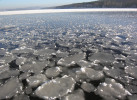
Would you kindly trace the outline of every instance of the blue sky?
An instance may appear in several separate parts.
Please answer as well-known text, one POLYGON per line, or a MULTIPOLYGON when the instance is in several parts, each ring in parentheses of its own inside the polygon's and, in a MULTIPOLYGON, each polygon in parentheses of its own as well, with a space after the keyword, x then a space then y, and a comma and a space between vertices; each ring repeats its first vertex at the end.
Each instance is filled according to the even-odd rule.
POLYGON ((15 8, 21 8, 28 7, 39 6, 46 7, 59 5, 68 4, 82 2, 94 1, 96 0, 0 0, 0 9, 4 9, 15 8))

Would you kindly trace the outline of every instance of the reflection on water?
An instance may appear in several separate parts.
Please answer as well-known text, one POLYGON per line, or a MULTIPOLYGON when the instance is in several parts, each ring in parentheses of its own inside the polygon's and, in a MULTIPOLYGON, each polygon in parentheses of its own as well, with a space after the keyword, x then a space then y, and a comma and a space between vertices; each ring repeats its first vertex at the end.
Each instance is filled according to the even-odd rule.
POLYGON ((92 98, 98 100, 135 100, 137 96, 137 39, 137 12, 94 12, 82 13, 62 13, 46 14, 20 15, 0 16, 0 99, 7 99, 20 100, 18 99, 27 100, 35 100, 33 99, 42 100, 57 100, 55 99, 64 100, 89 100, 92 98))

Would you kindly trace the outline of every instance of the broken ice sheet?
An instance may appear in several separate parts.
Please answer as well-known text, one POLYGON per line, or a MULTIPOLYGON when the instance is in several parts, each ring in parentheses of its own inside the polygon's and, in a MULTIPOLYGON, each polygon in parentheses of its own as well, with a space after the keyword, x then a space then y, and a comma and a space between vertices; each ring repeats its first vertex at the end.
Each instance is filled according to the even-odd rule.
MULTIPOLYGON (((126 75, 126 73, 124 72, 125 71, 118 68, 115 68, 109 69, 106 67, 104 67, 104 71, 105 75, 115 79, 116 80, 124 82, 122 83, 127 83, 128 82, 125 77, 126 75)), ((118 66, 117 65, 117 67, 118 67, 118 66)))
POLYGON ((19 74, 19 70, 11 70, 10 71, 9 66, 2 66, 4 67, 0 67, 0 79, 5 79, 9 78, 13 76, 18 76, 19 74))
POLYGON ((98 53, 95 53, 89 57, 88 58, 89 60, 94 62, 95 61, 102 63, 113 63, 115 60, 114 56, 112 54, 108 53, 100 52, 96 52, 98 53))
POLYGON ((13 54, 21 54, 28 53, 26 54, 31 53, 33 54, 34 52, 35 51, 31 48, 27 48, 26 46, 22 46, 24 47, 17 48, 13 50, 12 51, 13 54))
POLYGON ((103 71, 97 71, 91 68, 81 68, 81 71, 86 74, 87 77, 93 81, 100 80, 104 78, 104 76, 103 71))
POLYGON ((6 54, 6 50, 4 48, 0 48, 0 57, 5 55, 6 54))
POLYGON ((61 56, 62 58, 68 56, 70 54, 67 52, 63 52, 59 50, 56 52, 56 56, 60 58, 61 56))
POLYGON ((76 82, 82 82, 88 80, 88 78, 86 74, 81 71, 76 71, 76 77, 75 75, 76 79, 75 77, 76 82))
POLYGON ((137 95, 136 94, 132 94, 134 95, 128 96, 128 100, 136 100, 137 99, 137 95))
MULTIPOLYGON (((24 88, 22 93, 17 94, 17 99, 27 99, 29 94, 31 100, 32 98, 33 90, 32 91, 30 86, 26 81, 27 86, 24 84, 26 79, 31 76, 32 77, 38 75, 47 73, 50 79, 60 77, 64 75, 68 75, 69 77, 73 77, 78 84, 75 86, 79 85, 75 91, 62 96, 67 96, 71 100, 80 99, 84 99, 82 94, 79 95, 75 94, 77 89, 81 89, 81 85, 85 95, 85 99, 91 87, 90 84, 94 84, 96 86, 93 82, 104 82, 105 77, 110 77, 123 84, 126 89, 133 94, 136 93, 137 82, 135 70, 134 68, 129 68, 125 69, 126 74, 123 74, 125 66, 134 67, 137 65, 136 58, 137 51, 136 30, 136 16, 126 13, 124 16, 118 13, 113 16, 108 14, 103 14, 103 16, 97 16, 102 14, 92 14, 71 14, 64 13, 66 14, 43 14, 45 15, 37 14, 32 15, 6 16, 0 16, 0 34, 0 48, 5 48, 0 50, 0 71, 3 71, 3 66, 16 59, 16 64, 20 66, 20 73, 18 70, 13 73, 14 75, 8 74, 14 72, 9 69, 6 70, 0 74, 0 84, 4 84, 5 78, 9 78, 12 76, 17 75, 21 83, 23 81, 24 88), (62 67, 63 71, 61 73, 57 73, 53 70, 57 65, 58 61, 62 61, 62 67), (5 27, 6 24, 10 24, 8 26, 15 24, 18 26, 14 28, 5 27), (87 53, 86 57, 80 56, 75 56, 78 55, 82 52, 87 53), (45 63, 48 59, 49 62, 44 65, 42 64, 37 64, 38 60, 45 63), (103 71, 104 65, 111 70, 108 71, 103 71), (84 68, 91 68, 84 72, 79 68, 84 68), (104 19, 107 17, 109 19, 108 23, 104 23, 104 19), (72 65, 75 64, 75 65, 71 67, 63 67, 72 65), (123 18, 117 18, 121 16, 123 18), (117 24, 123 24, 120 26, 117 24), (36 64, 32 63, 36 61, 36 64), (97 76, 100 74, 102 76, 97 76), (64 61, 59 60, 63 59, 64 61), (117 60, 117 64, 115 63, 117 60), (128 83, 126 82, 128 79, 128 83), (121 69, 122 71, 118 70, 121 69)), ((135 97, 130 96, 129 100, 134 100, 135 97)), ((37 78, 32 80, 37 82, 37 78)), ((43 82, 38 85, 39 86, 43 85, 43 82)), ((116 100, 120 99, 112 97, 116 100)), ((93 99, 92 97, 88 100, 93 99)), ((117 88, 113 90, 118 90, 117 88)), ((112 95, 116 93, 111 93, 112 95)), ((107 100, 112 100, 111 98, 107 100)))
POLYGON ((3 27, 0 27, 0 31, 10 31, 15 28, 14 24, 13 26, 9 25, 7 25, 3 27))
POLYGON ((6 53, 1 59, 5 61, 5 63, 9 63, 15 59, 15 58, 11 53, 7 52, 6 53))
POLYGON ((137 86, 136 85, 128 84, 124 87, 129 91, 129 92, 133 94, 137 94, 137 86))
POLYGON ((26 64, 25 64, 21 66, 19 66, 19 70, 25 72, 30 72, 30 70, 32 66, 32 64, 28 63, 26 64))
POLYGON ((23 94, 17 95, 12 99, 15 100, 31 100, 28 98, 30 97, 26 95, 22 93, 23 94))
POLYGON ((96 93, 105 99, 110 100, 115 99, 119 98, 117 99, 122 99, 122 100, 126 98, 127 95, 133 95, 128 91, 119 83, 117 83, 114 79, 110 79, 108 78, 104 80, 106 81, 105 82, 100 84, 97 88, 96 93))
POLYGON ((82 52, 82 50, 77 48, 73 48, 70 50, 70 54, 76 54, 82 52))
POLYGON ((131 67, 127 66, 126 68, 125 66, 125 72, 131 76, 137 79, 137 67, 131 67))
POLYGON ((36 74, 42 73, 44 68, 46 67, 48 62, 44 61, 46 62, 35 61, 37 62, 34 61, 32 65, 30 66, 32 66, 30 70, 32 72, 36 74))
POLYGON ((53 68, 48 68, 45 73, 48 78, 51 78, 54 77, 52 78, 56 77, 62 72, 60 67, 51 67, 53 68))
POLYGON ((92 67, 94 65, 92 63, 84 60, 80 60, 80 61, 76 63, 81 67, 92 67))
POLYGON ((27 72, 32 72, 36 74, 42 73, 44 68, 47 66, 47 62, 45 61, 46 62, 35 61, 37 62, 33 61, 31 63, 27 63, 23 65, 22 65, 19 67, 20 71, 27 72))
POLYGON ((46 76, 43 74, 39 74, 37 75, 31 76, 27 78, 27 81, 30 87, 36 87, 41 84, 47 81, 48 80, 46 76))
POLYGON ((45 48, 46 49, 42 49, 35 51, 35 53, 33 54, 43 56, 50 55, 55 53, 57 52, 53 49, 45 48))
POLYGON ((35 94, 39 97, 45 99, 54 99, 59 98, 65 95, 67 95, 67 94, 72 92, 74 88, 75 84, 75 82, 73 78, 67 76, 63 76, 65 77, 55 79, 48 82, 46 82, 40 86, 36 89, 35 94))
POLYGON ((13 78, 9 79, 6 83, 1 86, 0 87, 0 99, 5 99, 10 98, 15 95, 15 94, 20 92, 22 89, 22 85, 20 84, 18 79, 16 78, 13 78))
POLYGON ((23 80, 26 79, 31 75, 30 72, 26 72, 21 74, 20 73, 19 80, 23 80))
POLYGON ((23 57, 18 57, 16 60, 16 64, 19 65, 25 64, 25 63, 27 60, 27 58, 23 57))
POLYGON ((94 92, 95 88, 94 85, 90 84, 92 83, 83 82, 81 85, 81 88, 85 91, 89 93, 92 92, 94 92))
POLYGON ((80 88, 79 90, 75 90, 73 93, 69 94, 62 99, 63 100, 85 100, 84 93, 80 88))
POLYGON ((80 61, 81 60, 85 59, 86 54, 84 53, 79 53, 74 55, 73 55, 63 58, 62 58, 56 63, 59 65, 68 67, 73 65, 80 61))

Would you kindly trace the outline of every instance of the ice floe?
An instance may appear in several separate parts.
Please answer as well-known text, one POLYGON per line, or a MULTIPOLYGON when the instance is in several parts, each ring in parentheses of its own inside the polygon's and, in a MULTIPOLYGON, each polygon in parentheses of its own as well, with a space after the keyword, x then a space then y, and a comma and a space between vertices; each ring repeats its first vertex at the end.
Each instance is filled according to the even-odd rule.
POLYGON ((50 99, 54 99, 59 98, 65 95, 67 95, 67 94, 72 92, 74 88, 75 84, 75 82, 73 78, 65 76, 65 77, 54 79, 56 80, 52 80, 48 82, 46 82, 42 85, 37 88, 35 92, 37 96, 41 97, 39 98, 50 99))
POLYGON ((127 95, 133 95, 131 93, 124 88, 121 84, 117 82, 113 79, 106 79, 104 83, 101 83, 98 87, 96 91, 96 93, 105 99, 109 100, 108 99, 114 100, 112 99, 122 99, 122 100, 126 98, 127 95))
POLYGON ((12 78, 6 82, 6 83, 1 86, 0 87, 0 99, 7 99, 12 97, 21 91, 22 91, 22 86, 19 82, 19 80, 15 77, 16 78, 12 78))
POLYGON ((125 66, 125 72, 131 76, 137 79, 137 67, 131 67, 127 66, 126 68, 125 66))
POLYGON ((63 58, 60 59, 57 64, 62 66, 66 66, 67 67, 75 65, 75 64, 81 60, 85 59, 86 54, 84 53, 80 53, 73 55, 63 58))
POLYGON ((97 71, 91 68, 81 68, 82 72, 86 74, 88 78, 90 78, 92 81, 99 80, 103 79, 104 77, 103 71, 97 71))
POLYGON ((31 76, 26 79, 30 87, 36 87, 42 84, 43 83, 44 83, 49 80, 47 78, 44 74, 39 74, 37 75, 31 76))
MULTIPOLYGON (((137 43, 136 39, 137 37, 137 33, 136 12, 116 12, 113 14, 108 10, 104 12, 93 12, 90 10, 92 13, 81 13, 81 11, 78 13, 67 13, 37 14, 33 14, 33 16, 27 11, 28 15, 0 16, 0 99, 9 100, 13 99, 14 100, 59 100, 88 100, 92 99, 99 100, 136 100, 137 88, 137 74, 136 70, 137 62, 137 43)), ((73 12, 77 9, 74 9, 68 12, 73 12)), ((22 10, 17 13, 22 13, 22 10)), ((55 10, 58 12, 61 10, 55 10)), ((124 9, 127 11, 128 9, 124 9)), ((130 9, 131 11, 134 9, 130 9)))
POLYGON ((100 52, 96 52, 98 53, 95 53, 87 59, 89 59, 91 61, 103 63, 108 63, 106 62, 111 63, 112 63, 116 60, 115 59, 112 54, 100 52))
POLYGON ((45 73, 46 76, 50 78, 54 78, 58 76, 62 71, 60 67, 54 67, 52 68, 48 68, 45 73))
POLYGON ((94 85, 90 84, 92 83, 83 82, 81 86, 81 88, 85 91, 91 93, 89 92, 94 92, 95 88, 94 85))

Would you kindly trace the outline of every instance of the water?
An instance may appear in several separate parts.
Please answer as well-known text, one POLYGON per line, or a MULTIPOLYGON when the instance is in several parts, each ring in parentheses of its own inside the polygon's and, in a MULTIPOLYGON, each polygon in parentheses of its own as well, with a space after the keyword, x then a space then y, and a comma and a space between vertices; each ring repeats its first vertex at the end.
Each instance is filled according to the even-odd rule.
POLYGON ((124 11, 118 12, 104 11, 106 12, 75 12, 36 14, 10 15, 1 15, 0 18, 0 86, 0 99, 7 99, 12 98, 13 100, 17 100, 20 98, 24 98, 28 100, 32 100, 36 99, 39 100, 43 99, 76 100, 78 99, 83 100, 89 100, 93 98, 97 100, 135 100, 137 96, 136 94, 137 92, 137 54, 137 12, 124 11))

